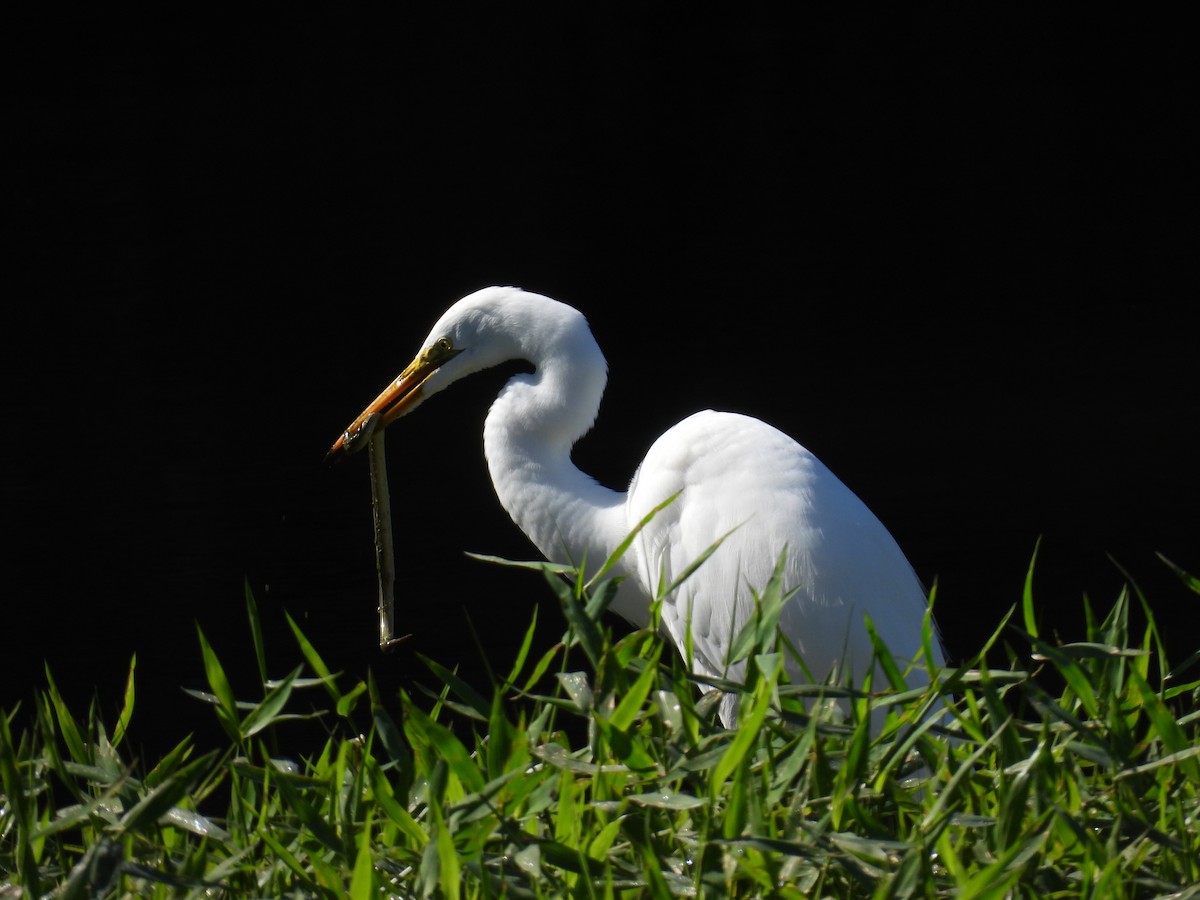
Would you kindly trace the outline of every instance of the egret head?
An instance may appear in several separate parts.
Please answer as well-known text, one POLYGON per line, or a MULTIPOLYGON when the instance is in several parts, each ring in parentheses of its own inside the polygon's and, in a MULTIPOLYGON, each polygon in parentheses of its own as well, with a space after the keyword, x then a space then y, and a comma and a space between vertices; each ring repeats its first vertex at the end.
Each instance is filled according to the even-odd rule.
POLYGON ((362 450, 376 429, 386 427, 418 406, 422 401, 465 376, 513 359, 525 359, 535 363, 544 359, 551 349, 562 348, 572 334, 581 331, 591 340, 584 318, 575 310, 559 302, 512 287, 488 287, 466 296, 451 306, 435 324, 415 358, 344 431, 334 443, 326 457, 335 458, 362 450))

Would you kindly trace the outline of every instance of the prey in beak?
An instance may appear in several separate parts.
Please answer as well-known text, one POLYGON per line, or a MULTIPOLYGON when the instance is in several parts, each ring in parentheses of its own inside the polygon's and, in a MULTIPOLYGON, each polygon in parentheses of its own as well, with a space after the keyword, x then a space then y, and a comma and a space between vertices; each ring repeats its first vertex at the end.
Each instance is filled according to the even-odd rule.
POLYGON ((368 445, 370 436, 379 428, 385 428, 417 405, 423 397, 422 387, 432 374, 462 350, 454 349, 450 339, 442 337, 424 349, 400 374, 346 429, 327 452, 326 459, 336 459, 355 453, 368 445))

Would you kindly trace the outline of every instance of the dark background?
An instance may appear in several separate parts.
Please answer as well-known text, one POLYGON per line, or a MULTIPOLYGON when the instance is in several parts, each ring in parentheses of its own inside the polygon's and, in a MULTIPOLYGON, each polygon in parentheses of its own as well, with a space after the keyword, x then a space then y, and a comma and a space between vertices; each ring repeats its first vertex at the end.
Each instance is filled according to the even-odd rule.
MULTIPOLYGON (((200 623, 247 697, 254 695, 242 581, 259 599, 276 676, 300 659, 281 625, 288 609, 334 666, 361 676, 369 665, 390 690, 420 677, 419 652, 477 674, 484 656, 503 668, 547 588, 529 573, 497 571, 463 556, 464 549, 527 559, 534 551, 496 503, 482 458, 481 420, 501 380, 485 374, 455 387, 389 433, 394 508, 401 532, 400 629, 414 637, 386 659, 376 649, 374 569, 366 456, 329 468, 322 455, 343 427, 411 357, 443 307, 477 287, 507 282, 552 295, 583 309, 610 361, 610 387, 594 433, 579 444, 575 459, 609 485, 622 487, 656 434, 700 407, 740 410, 770 420, 815 451, 888 524, 924 580, 938 583, 938 616, 952 658, 971 654, 1015 601, 1040 537, 1035 593, 1044 620, 1067 640, 1081 636, 1083 595, 1106 610, 1129 574, 1148 594, 1180 660, 1197 647, 1197 603, 1154 554, 1198 572, 1196 465, 1196 89, 1191 32, 1168 15, 1043 9, 836 9, 789 16, 517 15, 510 9, 423 19, 293 7, 221 23, 180 19, 13 24, 18 74, 10 84, 3 382, 2 703, 30 700, 47 660, 70 698, 98 696, 111 722, 131 654, 138 653, 138 737, 149 744, 207 728, 211 716, 178 688, 204 684, 194 625, 200 623)), ((558 612, 542 610, 545 646, 562 630, 558 612)))

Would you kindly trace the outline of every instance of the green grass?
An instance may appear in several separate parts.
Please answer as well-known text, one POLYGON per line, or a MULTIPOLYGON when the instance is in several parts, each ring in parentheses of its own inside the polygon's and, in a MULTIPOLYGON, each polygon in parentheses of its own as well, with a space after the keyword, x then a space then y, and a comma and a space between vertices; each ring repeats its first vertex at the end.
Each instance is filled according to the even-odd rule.
MULTIPOLYGON (((611 594, 610 582, 594 587, 548 564, 543 567, 569 627, 562 641, 541 656, 532 652, 534 627, 505 675, 489 685, 468 685, 438 662, 426 661, 437 693, 382 697, 372 680, 352 682, 329 671, 316 648, 289 617, 296 644, 296 669, 270 680, 253 596, 246 597, 263 692, 238 700, 213 647, 199 634, 209 692, 201 695, 228 737, 223 746, 198 748, 187 738, 146 771, 131 766, 125 744, 134 705, 134 667, 117 721, 101 722, 96 701, 83 717, 67 707, 51 674, 31 705, 0 714, 0 897, 212 896, 251 897, 726 897, 1200 897, 1200 690, 1196 655, 1171 670, 1149 606, 1136 590, 1123 591, 1103 617, 1086 610, 1086 642, 1058 645, 1039 636, 1030 588, 968 665, 942 671, 934 688, 908 691, 894 665, 885 665, 888 683, 849 689, 788 684, 773 623, 782 595, 772 583, 737 646, 749 673, 739 690, 742 726, 729 732, 717 724, 713 694, 702 695, 672 648, 648 630, 614 637, 600 613, 611 594), (319 706, 331 737, 306 757, 285 746, 289 719, 312 716, 319 706), (1148 623, 1132 633, 1133 611, 1148 623)), ((1200 595, 1200 581, 1180 571, 1183 584, 1200 595)))

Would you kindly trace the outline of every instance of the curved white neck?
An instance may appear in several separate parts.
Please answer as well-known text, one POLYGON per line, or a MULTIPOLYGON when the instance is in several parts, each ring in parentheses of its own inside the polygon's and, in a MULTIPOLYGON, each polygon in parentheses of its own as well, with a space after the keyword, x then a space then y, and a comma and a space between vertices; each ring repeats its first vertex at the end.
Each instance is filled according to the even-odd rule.
POLYGON ((597 347, 594 352, 574 356, 560 355, 538 362, 535 373, 515 376, 505 385, 490 409, 484 427, 485 453, 494 487, 505 510, 545 556, 552 561, 585 566, 593 572, 610 556, 625 533, 624 493, 605 488, 575 466, 570 457, 571 446, 592 427, 605 383, 605 363, 597 347))

